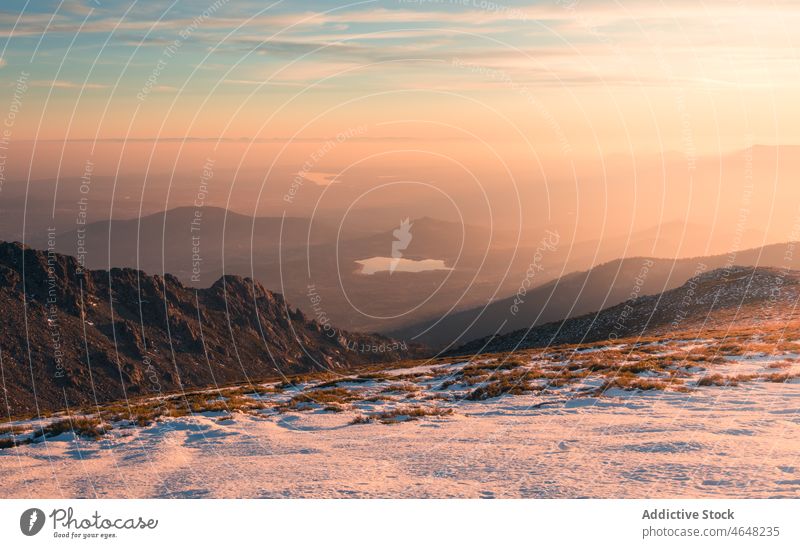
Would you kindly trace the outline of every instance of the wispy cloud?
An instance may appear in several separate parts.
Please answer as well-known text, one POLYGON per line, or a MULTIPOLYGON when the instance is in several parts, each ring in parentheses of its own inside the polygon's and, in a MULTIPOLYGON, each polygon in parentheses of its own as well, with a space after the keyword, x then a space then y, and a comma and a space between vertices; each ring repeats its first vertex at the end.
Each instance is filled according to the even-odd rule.
POLYGON ((89 83, 80 83, 64 80, 34 80, 29 82, 28 86, 35 87, 65 89, 84 89, 88 90, 105 89, 111 87, 105 84, 89 83))
MULTIPOLYGON (((395 90, 443 90, 486 101, 505 93, 501 108, 530 108, 526 97, 540 91, 561 100, 573 93, 587 95, 611 86, 658 96, 666 91, 694 109, 701 94, 718 100, 730 91, 759 92, 762 100, 755 108, 767 103, 766 90, 787 96, 800 84, 795 28, 800 24, 800 4, 783 0, 762 4, 722 0, 654 2, 647 0, 626 0, 616 3, 594 0, 513 1, 492 3, 468 2, 397 0, 350 6, 325 0, 284 2, 265 10, 267 4, 253 0, 230 1, 201 22, 196 18, 217 0, 149 1, 105 0, 94 9, 91 0, 66 0, 54 15, 41 5, 22 15, 0 10, 0 36, 10 37, 0 65, 33 58, 32 87, 91 91, 117 85, 113 99, 123 102, 157 74, 152 90, 164 94, 142 111, 142 125, 159 125, 168 114, 172 125, 193 118, 182 111, 202 106, 204 113, 227 112, 246 94, 263 92, 292 97, 289 109, 316 111, 328 99, 344 101, 359 94, 370 97, 364 102, 389 103, 395 90), (180 91, 182 95, 169 115, 162 99, 180 91), (508 93, 513 88, 527 93, 508 93), (134 8, 120 20, 128 7, 134 8)), ((235 114, 246 117, 251 106, 263 117, 275 105, 271 98, 256 97, 235 114)), ((230 123, 249 127, 250 119, 230 123)), ((213 126, 213 114, 202 122, 213 126)), ((61 0, 48 3, 54 11, 61 0)), ((692 113, 701 120, 706 112, 692 113)))

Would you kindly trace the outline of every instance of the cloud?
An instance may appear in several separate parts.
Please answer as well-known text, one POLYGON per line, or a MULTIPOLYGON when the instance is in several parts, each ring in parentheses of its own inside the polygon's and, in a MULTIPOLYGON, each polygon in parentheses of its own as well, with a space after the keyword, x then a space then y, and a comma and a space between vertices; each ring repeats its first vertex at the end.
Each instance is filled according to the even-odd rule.
MULTIPOLYGON (((264 89, 277 86, 284 87, 301 88, 305 88, 308 84, 301 82, 280 81, 270 80, 267 77, 261 80, 255 79, 226 79, 222 81, 223 84, 239 86, 248 86, 253 87, 260 86, 264 89)), ((324 86, 320 84, 316 84, 314 87, 318 88, 324 86)))
POLYGON ((60 10, 79 15, 88 15, 94 10, 86 4, 80 0, 62 0, 60 6, 60 10))
POLYGON ((300 172, 298 174, 308 181, 320 186, 328 186, 337 182, 338 182, 337 177, 338 174, 325 172, 300 172))
POLYGON ((34 87, 54 88, 63 89, 80 89, 82 90, 105 89, 110 86, 104 84, 86 83, 85 84, 62 80, 34 80, 29 83, 29 86, 34 87))
MULTIPOLYGON (((323 12, 297 10, 282 13, 266 12, 249 19, 215 15, 198 23, 187 12, 135 14, 121 21, 97 12, 84 23, 81 17, 89 1, 67 0, 58 14, 25 13, 17 23, 17 14, 0 13, 0 37, 48 34, 40 50, 63 46, 63 39, 48 39, 55 34, 72 34, 113 33, 110 46, 151 46, 137 54, 137 62, 156 63, 157 50, 171 45, 182 30, 195 24, 196 28, 182 47, 200 46, 211 52, 200 68, 216 72, 226 85, 256 85, 268 79, 272 85, 306 85, 332 75, 335 79, 323 84, 334 88, 341 77, 381 74, 367 85, 397 85, 397 80, 424 82, 415 65, 445 63, 458 58, 508 74, 516 83, 563 87, 605 84, 715 87, 796 85, 796 51, 787 30, 800 23, 800 4, 776 0, 767 9, 720 0, 706 0, 701 10, 690 0, 676 0, 668 4, 631 0, 623 6, 591 0, 561 0, 506 9, 499 3, 486 2, 487 9, 463 8, 463 3, 420 0, 397 0, 397 9, 335 9, 323 12), (234 55, 242 72, 227 73, 234 55)), ((495 85, 490 78, 474 78, 460 89, 489 88, 495 85)), ((61 88, 83 88, 80 84, 62 81, 41 84, 61 88)), ((120 50, 112 47, 101 62, 114 59, 120 50)), ((99 89, 106 86, 89 84, 86 89, 99 89)), ((101 42, 101 36, 85 40, 101 42)), ((437 86, 432 79, 426 87, 437 86)))

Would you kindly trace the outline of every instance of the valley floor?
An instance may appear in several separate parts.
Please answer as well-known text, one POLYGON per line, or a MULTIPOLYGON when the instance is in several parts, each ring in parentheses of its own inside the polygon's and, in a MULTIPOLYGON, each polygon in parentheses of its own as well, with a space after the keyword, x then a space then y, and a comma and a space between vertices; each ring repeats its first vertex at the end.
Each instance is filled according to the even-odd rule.
MULTIPOLYGON (((0 486, 4 497, 233 497, 568 497, 676 498, 685 497, 799 497, 800 491, 800 385, 797 381, 797 353, 780 357, 747 354, 726 357, 713 367, 747 382, 699 381, 709 376, 697 364, 672 363, 660 370, 637 370, 635 379, 682 378, 680 389, 618 388, 593 372, 537 388, 535 382, 497 397, 476 391, 471 364, 444 364, 392 371, 397 383, 389 376, 329 383, 324 388, 348 403, 315 403, 302 396, 315 387, 301 385, 249 396, 269 403, 258 411, 206 411, 189 415, 162 417, 143 426, 117 424, 97 441, 62 433, 30 444, 0 450, 0 486), (784 371, 782 382, 775 382, 775 370, 784 371)), ((529 356, 523 362, 481 378, 478 388, 517 371, 535 368, 537 378, 549 369, 529 356)), ((619 352, 620 348, 583 350, 573 356, 585 367, 592 353, 619 352)), ((654 344, 649 355, 664 358, 671 351, 654 344)), ((559 356, 549 356, 550 366, 563 365, 559 356)))

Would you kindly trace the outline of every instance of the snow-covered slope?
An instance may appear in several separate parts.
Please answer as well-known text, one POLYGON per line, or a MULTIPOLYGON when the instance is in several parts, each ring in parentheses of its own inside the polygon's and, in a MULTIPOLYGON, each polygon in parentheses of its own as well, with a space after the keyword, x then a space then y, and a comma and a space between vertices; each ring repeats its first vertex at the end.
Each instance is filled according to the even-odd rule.
POLYGON ((411 364, 400 369, 334 378, 297 378, 293 382, 206 391, 100 409, 83 419, 62 416, 15 423, 17 441, 29 440, 50 423, 50 433, 29 443, 0 450, 0 485, 7 497, 712 497, 797 497, 800 493, 800 372, 798 326, 773 325, 768 336, 754 330, 731 337, 683 338, 555 348, 544 352, 485 357, 473 362, 411 364), (62 425, 65 420, 85 436, 77 436, 62 425), (83 423, 97 420, 95 431, 83 423))

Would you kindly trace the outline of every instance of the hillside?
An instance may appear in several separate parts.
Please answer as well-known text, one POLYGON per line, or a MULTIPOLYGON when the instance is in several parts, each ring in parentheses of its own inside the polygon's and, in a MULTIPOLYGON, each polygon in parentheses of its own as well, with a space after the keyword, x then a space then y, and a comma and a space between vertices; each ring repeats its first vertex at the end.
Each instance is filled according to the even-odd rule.
POLYGON ((98 270, 81 272, 75 258, 25 248, 18 243, 1 243, 0 248, 0 342, 4 388, 4 405, 10 415, 15 415, 116 400, 133 395, 153 394, 186 388, 245 381, 323 369, 346 369, 349 365, 395 360, 408 355, 401 343, 383 337, 345 332, 320 324, 289 306, 281 295, 267 290, 258 282, 237 276, 225 275, 205 290, 185 287, 174 275, 153 276, 131 269, 98 270))
POLYGON ((664 259, 641 257, 617 259, 584 271, 569 273, 557 279, 512 296, 442 317, 436 317, 387 333, 392 336, 420 342, 438 348, 452 348, 495 333, 503 334, 601 310, 628 300, 633 295, 655 295, 680 287, 695 275, 732 265, 800 269, 800 257, 793 253, 786 254, 797 245, 786 243, 745 250, 732 254, 682 259, 664 259))
POLYGON ((451 354, 465 354, 489 352, 504 352, 516 349, 545 347, 555 345, 588 343, 634 337, 649 337, 666 338, 677 332, 689 332, 696 330, 699 334, 718 329, 727 329, 760 322, 788 321, 797 316, 796 306, 800 293, 800 272, 770 268, 734 267, 728 269, 719 269, 693 277, 682 286, 658 295, 639 297, 598 312, 509 333, 476 339, 453 350, 451 354))

